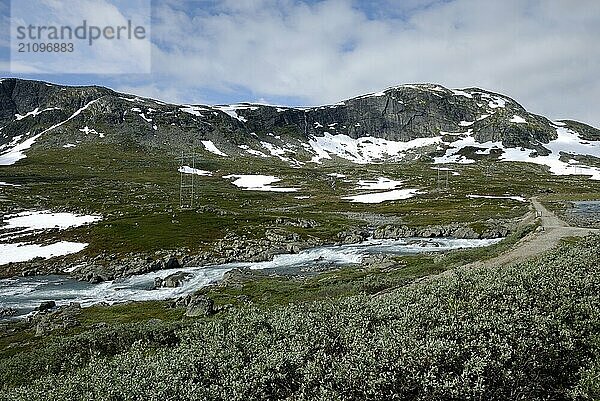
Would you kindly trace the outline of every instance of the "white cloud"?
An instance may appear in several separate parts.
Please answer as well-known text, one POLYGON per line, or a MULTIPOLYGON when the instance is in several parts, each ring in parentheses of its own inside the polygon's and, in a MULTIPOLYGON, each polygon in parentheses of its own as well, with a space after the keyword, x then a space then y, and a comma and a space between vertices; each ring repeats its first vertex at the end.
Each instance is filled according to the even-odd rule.
POLYGON ((87 28, 94 26, 101 29, 107 26, 114 27, 127 26, 130 19, 134 28, 139 25, 150 30, 150 0, 41 0, 36 2, 13 1, 11 9, 11 26, 13 42, 11 62, 12 73, 29 73, 33 70, 48 73, 95 73, 99 74, 145 72, 150 72, 150 40, 127 39, 95 40, 91 46, 87 40, 70 39, 66 41, 73 45, 71 52, 18 52, 17 42, 42 44, 55 43, 46 38, 40 39, 36 38, 18 41, 16 32, 17 26, 58 27, 67 26, 74 31, 85 23, 87 28))
MULTIPOLYGON (((139 96, 159 100, 176 104, 181 104, 186 103, 187 98, 184 93, 176 87, 164 87, 153 84, 132 85, 122 84, 114 87, 113 89, 119 92, 138 95, 139 96)), ((193 103, 209 103, 200 99, 199 99, 193 103)))
POLYGON ((409 82, 436 82, 449 87, 481 86, 513 97, 532 111, 555 117, 573 117, 600 125, 594 104, 600 92, 597 74, 600 69, 600 53, 595 51, 597 38, 600 33, 600 1, 533 1, 511 0, 499 2, 474 0, 402 2, 381 0, 370 5, 370 10, 361 9, 350 1, 330 0, 310 4, 288 0, 263 0, 259 1, 223 1, 210 13, 205 2, 188 3, 187 9, 175 1, 156 6, 153 39, 158 46, 154 53, 153 70, 157 79, 167 79, 177 88, 235 93, 236 88, 243 88, 255 98, 296 97, 310 104, 328 103, 392 85, 409 82))

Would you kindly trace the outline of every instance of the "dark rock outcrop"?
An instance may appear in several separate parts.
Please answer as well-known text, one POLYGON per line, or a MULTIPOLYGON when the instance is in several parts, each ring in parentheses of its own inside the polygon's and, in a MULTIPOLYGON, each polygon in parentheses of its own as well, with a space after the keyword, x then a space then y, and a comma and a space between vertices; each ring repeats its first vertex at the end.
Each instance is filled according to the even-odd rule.
POLYGON ((186 307, 185 316, 192 317, 205 317, 210 316, 216 313, 213 300, 209 298, 204 295, 189 295, 178 302, 177 305, 186 307))
POLYGON ((404 225, 387 225, 378 227, 373 233, 374 239, 396 239, 414 237, 432 238, 437 237, 447 237, 465 239, 488 239, 505 237, 516 229, 518 222, 508 221, 489 221, 476 230, 468 224, 456 223, 445 225, 436 225, 420 227, 411 227, 404 225))
POLYGON ((154 284, 155 288, 162 288, 160 287, 169 288, 174 288, 182 286, 185 281, 189 279, 192 275, 183 271, 179 271, 170 275, 169 275, 163 279, 158 277, 154 279, 154 284))
POLYGON ((48 310, 42 311, 32 317, 30 322, 35 329, 36 336, 43 336, 55 330, 61 330, 76 327, 80 325, 79 316, 81 312, 81 307, 79 303, 72 302, 67 306, 63 306, 51 311, 48 310))
POLYGON ((165 264, 165 269, 177 269, 181 268, 181 264, 179 263, 178 259, 174 257, 170 257, 166 263, 165 264))
POLYGON ((45 301, 41 302, 39 306, 35 309, 38 311, 43 312, 47 311, 56 307, 56 305, 55 301, 49 300, 51 301, 45 301))

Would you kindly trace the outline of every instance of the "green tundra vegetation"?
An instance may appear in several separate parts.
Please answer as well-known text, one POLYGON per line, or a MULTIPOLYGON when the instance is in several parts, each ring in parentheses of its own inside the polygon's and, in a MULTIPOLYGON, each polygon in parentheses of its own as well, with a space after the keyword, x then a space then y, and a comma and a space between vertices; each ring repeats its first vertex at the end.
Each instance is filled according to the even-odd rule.
POLYGON ((467 223, 477 230, 490 219, 510 219, 526 214, 529 204, 515 200, 468 198, 468 194, 530 196, 554 194, 559 199, 591 199, 598 193, 598 183, 583 176, 556 176, 549 173, 546 167, 523 163, 482 161, 478 163, 453 166, 457 175, 450 174, 448 188, 439 190, 436 166, 425 159, 409 163, 385 163, 361 167, 342 161, 294 168, 277 160, 246 157, 221 158, 198 149, 199 159, 195 167, 213 172, 212 177, 196 177, 197 191, 195 202, 200 208, 182 211, 179 207, 179 175, 176 155, 113 144, 81 144, 74 148, 62 149, 31 148, 26 157, 14 165, 0 169, 0 180, 21 185, 17 187, 4 187, 0 204, 0 214, 9 214, 15 210, 41 209, 103 215, 99 224, 46 233, 47 240, 70 240, 90 243, 81 255, 93 257, 103 252, 120 255, 136 252, 151 253, 162 250, 189 249, 191 253, 209 249, 229 232, 253 238, 263 238, 266 229, 273 226, 277 218, 314 220, 318 225, 308 229, 286 227, 286 230, 295 231, 303 238, 314 237, 326 242, 336 242, 338 232, 374 223, 367 217, 375 216, 381 221, 417 226, 457 223, 467 223), (422 192, 412 199, 376 204, 351 203, 343 197, 361 192, 356 190, 357 181, 379 177, 403 181, 403 188, 417 188, 422 192), (298 192, 279 193, 244 191, 232 185, 231 180, 221 178, 229 174, 266 174, 281 178, 280 186, 300 188, 298 192), (326 174, 343 173, 347 178, 336 180, 326 174), (522 176, 535 176, 536 180, 523 180, 522 176), (305 199, 295 199, 299 195, 309 197, 305 199))
MULTIPOLYGON (((207 318, 183 318, 176 309, 146 314, 140 321, 112 321, 107 325, 98 324, 96 319, 108 318, 110 309, 86 311, 89 321, 96 321, 89 330, 48 337, 35 346, 4 354, 0 362, 1 400, 389 400, 600 400, 600 235, 566 242, 556 249, 524 263, 497 268, 459 268, 422 280, 409 282, 379 292, 276 305, 251 304, 234 306, 207 318)), ((135 304, 118 306, 120 316, 135 304)))

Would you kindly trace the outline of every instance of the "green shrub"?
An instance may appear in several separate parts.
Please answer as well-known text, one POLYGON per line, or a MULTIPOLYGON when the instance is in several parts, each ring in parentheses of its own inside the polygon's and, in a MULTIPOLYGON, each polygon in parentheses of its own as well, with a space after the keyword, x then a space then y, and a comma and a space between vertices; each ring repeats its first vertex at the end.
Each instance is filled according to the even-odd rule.
MULTIPOLYGON (((196 321, 175 331, 168 331, 167 340, 149 341, 143 326, 134 335, 141 340, 103 354, 94 354, 78 368, 49 373, 31 383, 5 389, 6 399, 51 400, 422 400, 597 400, 598 383, 600 316, 600 237, 591 237, 574 244, 568 244, 531 262, 495 269, 457 270, 450 274, 417 283, 383 294, 264 309, 239 308, 214 319, 196 321)), ((83 348, 89 338, 83 337, 72 344, 83 348)))

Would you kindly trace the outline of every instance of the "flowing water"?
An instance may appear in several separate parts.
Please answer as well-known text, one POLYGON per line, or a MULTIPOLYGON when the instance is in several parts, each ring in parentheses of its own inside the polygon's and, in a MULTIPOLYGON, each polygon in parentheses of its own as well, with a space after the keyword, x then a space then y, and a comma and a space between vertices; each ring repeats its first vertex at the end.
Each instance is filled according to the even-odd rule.
POLYGON ((476 240, 441 238, 409 238, 398 240, 370 240, 358 244, 334 246, 326 246, 309 249, 296 254, 276 255, 272 261, 252 263, 248 262, 199 267, 191 267, 182 269, 191 276, 182 286, 175 288, 164 288, 154 289, 154 278, 164 278, 177 270, 164 270, 98 284, 92 284, 75 280, 65 276, 54 275, 50 276, 16 277, 0 280, 0 308, 13 308, 17 310, 17 316, 23 316, 31 312, 43 301, 54 300, 59 306, 78 301, 83 307, 102 302, 112 303, 128 301, 161 300, 180 297, 193 292, 197 289, 221 279, 226 272, 234 268, 244 268, 259 269, 282 274, 297 274, 307 267, 318 265, 322 270, 331 267, 360 263, 365 256, 381 254, 410 254, 426 252, 438 252, 461 248, 469 248, 487 246, 500 241, 500 239, 476 240))

